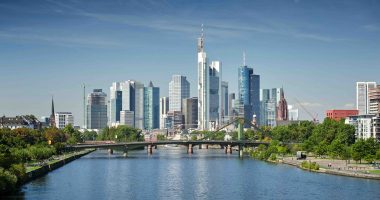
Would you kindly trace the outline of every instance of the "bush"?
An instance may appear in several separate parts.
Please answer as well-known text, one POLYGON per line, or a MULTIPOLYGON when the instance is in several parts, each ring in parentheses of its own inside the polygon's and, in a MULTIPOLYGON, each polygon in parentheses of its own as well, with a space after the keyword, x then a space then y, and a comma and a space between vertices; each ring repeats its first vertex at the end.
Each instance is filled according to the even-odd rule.
POLYGON ((26 169, 24 165, 25 164, 19 163, 21 164, 14 164, 10 167, 9 171, 13 174, 16 175, 17 179, 17 184, 20 185, 27 179, 26 169))
POLYGON ((8 171, 3 169, 4 168, 0 168, 0 194, 4 194, 9 193, 15 191, 17 184, 17 178, 15 175, 8 171))
POLYGON ((307 169, 315 170, 319 170, 319 165, 315 162, 311 162, 311 163, 308 161, 304 161, 301 163, 301 167, 307 169))

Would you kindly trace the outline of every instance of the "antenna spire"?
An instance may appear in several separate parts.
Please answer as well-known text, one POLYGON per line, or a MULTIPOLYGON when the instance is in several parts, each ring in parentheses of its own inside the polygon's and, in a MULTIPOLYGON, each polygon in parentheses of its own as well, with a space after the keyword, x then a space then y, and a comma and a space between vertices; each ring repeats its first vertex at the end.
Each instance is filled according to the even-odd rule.
POLYGON ((243 53, 243 66, 246 66, 246 54, 244 50, 243 53))

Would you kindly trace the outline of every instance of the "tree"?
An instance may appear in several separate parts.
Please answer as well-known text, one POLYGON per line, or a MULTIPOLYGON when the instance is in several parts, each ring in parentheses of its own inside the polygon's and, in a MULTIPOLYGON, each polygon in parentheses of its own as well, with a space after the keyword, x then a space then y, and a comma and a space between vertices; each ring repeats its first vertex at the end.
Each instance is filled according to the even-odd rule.
POLYGON ((365 157, 366 153, 366 143, 363 139, 359 139, 357 142, 352 145, 352 156, 355 161, 360 161, 361 164, 361 160, 365 157))
POLYGON ((54 127, 50 128, 45 129, 44 135, 45 133, 45 138, 53 144, 56 143, 61 142, 65 142, 66 140, 66 138, 64 134, 58 129, 54 127))
POLYGON ((328 151, 328 146, 326 142, 324 141, 320 142, 317 146, 314 147, 314 153, 315 153, 319 156, 326 155, 328 151))
POLYGON ((343 153, 344 155, 345 148, 344 144, 343 144, 337 139, 335 140, 330 144, 328 149, 329 151, 329 153, 333 158, 342 157, 343 153))

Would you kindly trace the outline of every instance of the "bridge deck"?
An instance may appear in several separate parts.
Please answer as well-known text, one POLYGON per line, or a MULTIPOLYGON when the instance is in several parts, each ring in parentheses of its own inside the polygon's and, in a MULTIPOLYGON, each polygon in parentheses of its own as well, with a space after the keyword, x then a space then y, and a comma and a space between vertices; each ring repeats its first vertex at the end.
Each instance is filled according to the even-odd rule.
POLYGON ((70 146, 66 146, 69 148, 81 149, 90 148, 102 148, 123 147, 127 147, 146 146, 150 145, 154 146, 171 144, 176 145, 182 145, 187 146, 191 144, 192 145, 200 145, 204 144, 209 145, 215 145, 228 146, 226 145, 235 146, 257 146, 261 144, 265 145, 269 145, 269 143, 267 142, 251 141, 218 141, 214 140, 194 141, 176 141, 170 140, 168 141, 144 142, 125 142, 121 143, 99 144, 81 144, 70 146))

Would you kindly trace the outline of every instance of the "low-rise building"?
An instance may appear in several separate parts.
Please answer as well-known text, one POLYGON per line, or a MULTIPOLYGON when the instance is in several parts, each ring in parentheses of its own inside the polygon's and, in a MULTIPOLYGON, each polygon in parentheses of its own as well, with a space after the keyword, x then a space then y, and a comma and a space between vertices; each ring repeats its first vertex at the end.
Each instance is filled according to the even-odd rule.
POLYGON ((346 117, 345 122, 347 124, 353 125, 355 128, 355 133, 356 139, 365 139, 374 138, 380 141, 380 115, 356 115, 354 116, 350 116, 346 117))
POLYGON ((331 110, 327 110, 326 113, 326 117, 332 119, 339 121, 339 120, 344 119, 349 116, 353 116, 358 115, 359 111, 357 110, 338 110, 335 109, 331 110))
POLYGON ((29 115, 21 115, 23 116, 9 117, 4 116, 0 118, 0 128, 8 128, 13 130, 14 129, 21 128, 40 129, 41 129, 42 125, 42 123, 33 116, 29 115))
POLYGON ((74 126, 74 118, 72 113, 70 112, 56 112, 55 115, 55 124, 58 129, 62 129, 66 126, 70 124, 73 126, 74 126))

